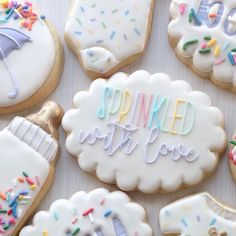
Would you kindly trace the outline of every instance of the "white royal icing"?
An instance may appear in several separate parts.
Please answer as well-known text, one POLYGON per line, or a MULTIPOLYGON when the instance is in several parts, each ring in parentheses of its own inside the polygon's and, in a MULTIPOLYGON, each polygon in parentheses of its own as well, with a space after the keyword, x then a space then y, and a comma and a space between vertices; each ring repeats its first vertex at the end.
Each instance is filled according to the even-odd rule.
POLYGON ((50 165, 49 160, 54 160, 58 145, 54 140, 40 128, 23 118, 16 117, 9 126, 0 132, 0 147, 1 151, 0 160, 1 165, 0 166, 0 211, 4 210, 8 211, 12 209, 13 213, 9 215, 1 212, 0 217, 0 235, 4 236, 11 235, 14 231, 21 219, 28 210, 41 189, 50 172, 50 165), (45 151, 42 156, 42 150, 44 147, 45 151), (23 173, 28 174, 28 180, 26 177, 23 173), (38 147, 38 151, 36 151, 36 147, 38 147), (26 190, 27 194, 23 194, 26 190), (47 146, 51 143, 50 147, 47 146), (19 199, 22 197, 23 195, 23 199, 19 199), (16 198, 17 196, 17 200, 13 200, 16 198))
POLYGON ((79 192, 72 196, 71 200, 58 200, 52 204, 48 212, 42 212, 37 213, 33 220, 33 226, 28 226, 22 229, 19 235, 22 236, 37 236, 46 235, 51 236, 55 235, 60 236, 70 235, 81 236, 86 236, 90 235, 99 236, 152 236, 152 231, 149 225, 145 223, 145 213, 143 208, 136 203, 130 201, 129 197, 125 193, 119 192, 109 192, 105 189, 97 189, 89 193, 79 192))
POLYGON ((236 231, 236 211, 225 206, 223 206, 208 194, 206 193, 202 193, 196 195, 179 200, 161 209, 159 218, 161 230, 163 234, 179 235, 184 236, 223 236, 234 236, 236 231))
POLYGON ((212 73, 215 79, 221 82, 231 82, 236 86, 236 55, 233 49, 236 49, 236 42, 235 38, 236 32, 236 2, 233 0, 216 1, 204 0, 190 0, 184 3, 180 0, 172 0, 170 7, 170 12, 172 19, 169 25, 168 30, 170 37, 179 41, 177 47, 178 53, 183 57, 193 61, 193 66, 200 72, 212 73), (190 41, 194 41, 196 42, 186 46, 185 44, 190 41), (210 36, 212 40, 206 40, 205 36, 210 36))
POLYGON ((90 0, 86 1, 80 0, 75 0, 69 19, 66 25, 65 33, 72 43, 73 48, 76 50, 75 53, 81 56, 83 66, 88 70, 100 73, 105 73, 111 70, 126 59, 143 51, 146 45, 149 24, 150 24, 153 0, 119 0, 115 2, 110 0, 102 0, 98 1, 90 0))
MULTIPOLYGON (((4 62, 0 60, 0 84, 1 82, 0 91, 0 107, 5 107, 14 105, 26 100, 36 93, 44 83, 47 79, 54 65, 55 59, 56 51, 53 38, 49 29, 43 20, 39 19, 35 21, 33 25, 31 30, 19 26, 20 19, 14 20, 13 16, 6 22, 1 22, 0 27, 12 28, 20 31, 31 38, 31 42, 24 43, 24 45, 20 49, 16 49, 12 51, 6 59, 9 69, 9 71, 4 62), (13 90, 13 86, 11 77, 11 73, 14 78, 17 84, 19 92, 18 96, 12 98, 7 95, 13 90)), ((2 11, 3 13, 6 9, 1 10, 0 6, 0 20, 4 19, 5 15, 1 14, 2 11)), ((16 1, 19 3, 20 1, 16 1)), ((38 17, 40 18, 40 14, 38 17)))
POLYGON ((223 120, 221 112, 215 107, 211 107, 211 100, 206 94, 192 90, 189 84, 183 81, 172 81, 166 74, 157 74, 151 75, 144 71, 138 71, 129 76, 123 73, 117 73, 108 81, 101 79, 94 81, 91 86, 89 92, 78 92, 74 98, 74 109, 68 111, 63 118, 63 126, 68 135, 66 142, 66 148, 73 155, 77 157, 80 166, 84 171, 95 172, 102 181, 110 183, 116 181, 119 187, 124 190, 132 190, 136 188, 144 192, 151 192, 160 188, 169 191, 175 190, 183 184, 192 185, 201 181, 205 172, 209 173, 214 170, 218 162, 218 152, 225 146, 225 134, 221 126, 223 120))

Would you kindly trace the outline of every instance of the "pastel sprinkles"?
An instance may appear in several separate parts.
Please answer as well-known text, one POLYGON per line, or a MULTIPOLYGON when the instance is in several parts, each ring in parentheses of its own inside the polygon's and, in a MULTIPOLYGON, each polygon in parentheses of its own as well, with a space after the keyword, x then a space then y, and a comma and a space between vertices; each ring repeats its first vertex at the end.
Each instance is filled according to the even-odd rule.
POLYGON ((39 179, 36 175, 33 179, 26 172, 22 172, 22 175, 15 178, 12 182, 13 182, 13 186, 9 187, 10 188, 5 191, 1 192, 1 189, 0 192, 0 234, 7 235, 7 231, 9 230, 12 225, 15 225, 17 220, 22 217, 22 212, 21 205, 30 205, 31 203, 31 193, 37 189, 40 185, 39 179))
POLYGON ((0 26, 5 23, 10 19, 12 18, 19 21, 19 27, 27 28, 30 32, 36 20, 45 20, 45 16, 38 16, 38 15, 33 9, 33 5, 30 1, 26 1, 22 4, 12 0, 1 0, 0 3, 0 26))

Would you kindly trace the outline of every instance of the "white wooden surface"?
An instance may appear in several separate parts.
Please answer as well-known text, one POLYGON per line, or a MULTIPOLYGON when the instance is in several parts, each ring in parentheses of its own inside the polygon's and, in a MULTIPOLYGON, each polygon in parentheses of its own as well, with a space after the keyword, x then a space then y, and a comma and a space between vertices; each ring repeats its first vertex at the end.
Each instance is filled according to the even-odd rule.
MULTIPOLYGON (((236 117, 235 105, 236 96, 213 85, 210 81, 202 79, 193 74, 191 70, 178 61, 168 43, 167 36, 167 27, 169 19, 168 10, 170 0, 157 0, 155 10, 155 14, 151 38, 148 48, 144 56, 135 63, 122 70, 129 73, 139 69, 145 69, 151 73, 160 72, 168 73, 174 79, 182 79, 190 82, 195 90, 202 90, 211 96, 214 105, 218 106, 223 111, 225 118, 225 124, 228 137, 231 137, 236 126, 235 116, 236 117)), ((181 191, 175 194, 163 195, 158 194, 148 195, 141 194, 136 192, 130 193, 131 198, 140 203, 145 207, 149 221, 154 231, 155 236, 161 236, 158 223, 158 215, 159 209, 174 200, 188 195, 202 191, 207 191, 231 206, 236 208, 236 185, 231 176, 228 165, 227 155, 223 155, 217 171, 209 178, 201 184, 186 190, 181 191)), ((50 204, 57 199, 62 198, 69 198, 74 192, 82 190, 89 191, 98 187, 106 187, 111 190, 115 190, 115 187, 103 184, 94 177, 81 171, 78 166, 76 160, 67 153, 64 147, 64 143, 65 139, 63 131, 61 129, 61 146, 62 152, 61 157, 57 165, 57 169, 54 185, 41 205, 40 209, 47 210, 50 204)), ((76 59, 68 49, 64 42, 66 59, 64 72, 59 86, 55 92, 50 98, 60 103, 65 110, 71 109, 73 95, 80 90, 88 89, 91 80, 85 75, 76 59)), ((63 40, 63 31, 70 6, 71 0, 38 0, 37 2, 42 13, 46 15, 56 27, 63 40)), ((0 117, 0 128, 5 127, 14 116, 0 117)), ((25 116, 35 111, 37 107, 19 114, 25 116)))

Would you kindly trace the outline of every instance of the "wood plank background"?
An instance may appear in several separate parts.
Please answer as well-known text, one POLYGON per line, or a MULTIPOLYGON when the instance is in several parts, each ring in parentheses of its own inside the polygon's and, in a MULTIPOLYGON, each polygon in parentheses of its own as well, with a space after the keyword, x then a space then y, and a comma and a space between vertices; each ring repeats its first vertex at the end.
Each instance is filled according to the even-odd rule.
MULTIPOLYGON (((213 85, 210 81, 202 79, 193 74, 190 69, 178 61, 168 43, 167 34, 167 27, 169 20, 169 16, 168 11, 170 0, 157 0, 151 39, 147 50, 144 56, 129 67, 123 69, 122 71, 129 73, 139 69, 145 69, 151 73, 160 72, 168 73, 174 79, 180 79, 188 81, 194 89, 203 91, 211 96, 213 104, 217 106, 223 111, 225 119, 225 125, 228 137, 231 137, 236 126, 235 118, 236 114, 234 110, 236 106, 236 96, 213 85)), ((223 201, 230 206, 236 207, 236 185, 231 176, 228 165, 227 155, 223 155, 217 171, 209 178, 199 185, 179 192, 175 194, 163 195, 158 194, 146 195, 135 192, 129 194, 134 200, 142 204, 146 209, 148 220, 154 231, 155 236, 161 236, 158 223, 158 217, 159 209, 174 200, 188 195, 202 191, 207 191, 223 201)), ((85 75, 76 59, 68 49, 63 39, 63 33, 70 6, 71 0, 35 0, 39 7, 41 13, 46 15, 59 31, 65 47, 65 53, 66 59, 64 72, 59 86, 55 92, 50 98, 61 104, 65 111, 71 108, 73 95, 78 91, 88 89, 91 80, 85 75)), ((102 183, 94 177, 81 171, 77 165, 77 161, 66 152, 64 145, 65 139, 63 131, 61 129, 61 144, 62 152, 61 157, 57 165, 55 182, 51 190, 39 208, 46 211, 54 200, 61 198, 68 198, 77 191, 82 190, 89 191, 98 187, 106 187, 111 190, 115 190, 116 188, 102 183)), ((0 117, 0 128, 5 127, 15 115, 0 117)), ((21 112, 20 115, 26 116, 38 109, 36 108, 21 112)))

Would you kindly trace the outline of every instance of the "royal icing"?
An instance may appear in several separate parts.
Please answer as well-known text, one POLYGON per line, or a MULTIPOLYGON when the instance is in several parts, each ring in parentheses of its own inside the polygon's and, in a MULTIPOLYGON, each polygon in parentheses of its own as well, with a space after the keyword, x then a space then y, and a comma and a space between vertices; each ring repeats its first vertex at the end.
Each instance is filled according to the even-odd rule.
POLYGON ((14 105, 26 100, 27 99, 37 92, 47 79, 54 65, 56 52, 53 38, 50 31, 44 21, 44 17, 37 14, 30 2, 26 2, 2 0, 0 3, 0 72, 1 76, 0 97, 0 107, 6 107, 14 105), (41 50, 45 48, 48 50, 41 50))
POLYGON ((191 60, 195 69, 200 72, 212 74, 215 80, 227 83, 231 82, 235 85, 236 61, 236 42, 235 38, 236 32, 236 2, 233 0, 191 0, 187 1, 183 0, 172 0, 170 7, 170 12, 172 19, 169 25, 168 30, 169 36, 173 39, 179 40, 177 47, 178 54, 182 57, 191 60))
POLYGON ((110 183, 116 181, 118 186, 124 190, 132 190, 136 188, 146 193, 161 189, 167 191, 177 190, 183 184, 192 185, 201 181, 204 172, 210 173, 214 170, 218 162, 218 152, 225 147, 225 134, 221 126, 223 120, 221 112, 215 107, 211 106, 210 98, 205 94, 201 92, 192 91, 190 85, 183 81, 172 81, 166 74, 157 74, 151 75, 144 71, 138 71, 129 76, 123 73, 117 73, 108 81, 101 79, 94 81, 91 86, 89 92, 78 92, 74 98, 74 108, 66 113, 63 119, 63 126, 68 135, 66 142, 66 148, 73 155, 77 157, 80 166, 84 171, 95 172, 102 181, 110 183))
POLYGON ((154 0, 131 0, 127 1, 121 0, 116 1, 114 6, 114 1, 108 0, 102 0, 98 1, 90 0, 86 1, 80 0, 75 0, 70 16, 65 28, 66 40, 68 37, 69 44, 78 56, 79 54, 83 65, 87 70, 103 74, 110 71, 126 60, 130 57, 135 55, 144 51, 147 41, 149 28, 151 23, 151 18, 154 2, 154 0))
POLYGON ((20 117, 16 117, 9 126, 0 132, 0 146, 1 150, 0 161, 0 181, 0 235, 5 236, 12 235, 21 219, 29 209, 42 188, 50 172, 50 161, 53 161, 56 156, 58 149, 58 143, 48 134, 43 130, 26 119, 20 117))
POLYGON ((145 218, 145 213, 143 208, 139 205, 133 202, 131 202, 127 195, 121 192, 109 192, 105 189, 97 189, 89 193, 79 192, 72 196, 71 200, 59 200, 53 203, 48 212, 40 212, 35 215, 33 222, 33 226, 28 226, 22 229, 19 235, 22 236, 40 236, 44 235, 51 236, 57 235, 58 236, 72 235, 77 236, 88 236, 92 235, 97 236, 152 236, 152 231, 149 225, 144 222, 145 218))
POLYGON ((177 201, 161 209, 159 217, 160 225, 162 233, 165 234, 187 236, 226 236, 234 236, 236 231, 236 211, 225 206, 218 202, 207 193, 202 193, 194 196, 188 197, 177 201))

